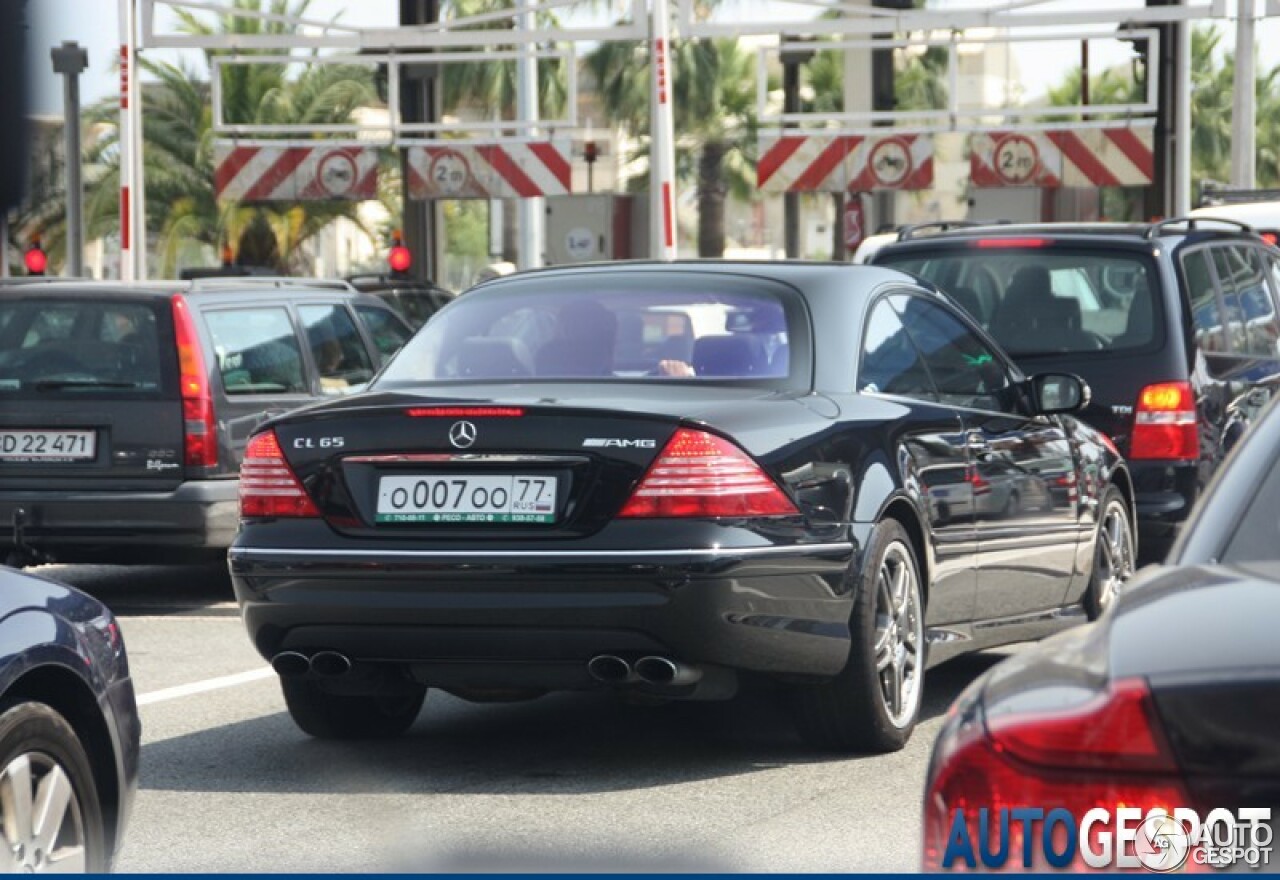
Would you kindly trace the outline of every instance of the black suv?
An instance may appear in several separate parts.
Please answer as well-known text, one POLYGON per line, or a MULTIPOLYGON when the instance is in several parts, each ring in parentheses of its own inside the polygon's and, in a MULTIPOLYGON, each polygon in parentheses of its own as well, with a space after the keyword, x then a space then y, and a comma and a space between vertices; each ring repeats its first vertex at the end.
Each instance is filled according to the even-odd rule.
POLYGON ((926 232, 927 227, 908 228, 875 255, 873 263, 912 272, 937 284, 981 323, 1026 372, 1067 371, 1085 377, 1092 390, 1092 402, 1083 416, 1108 434, 1131 464, 1137 497, 1141 559, 1151 562, 1162 558, 1203 485, 1280 380, 1278 297, 1280 293, 1280 252, 1243 225, 1198 218, 1147 224, 1092 224, 985 225, 926 232))
POLYGON ((343 283, 243 278, 133 285, 116 282, 74 282, 33 285, 0 284, 0 558, 18 565, 55 558, 67 561, 163 561, 222 556, 237 529, 237 473, 248 436, 261 421, 319 399, 360 389, 412 333, 399 317, 378 299, 358 293, 343 283))

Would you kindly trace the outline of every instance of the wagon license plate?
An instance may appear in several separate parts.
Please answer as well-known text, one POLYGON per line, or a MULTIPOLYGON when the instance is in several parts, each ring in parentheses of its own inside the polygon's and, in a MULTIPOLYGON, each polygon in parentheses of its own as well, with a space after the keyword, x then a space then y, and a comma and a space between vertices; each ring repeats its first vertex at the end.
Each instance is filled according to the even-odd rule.
POLYGON ((0 430, 0 462, 27 463, 46 463, 90 461, 96 459, 96 432, 92 430, 7 430, 0 430))
POLYGON ((375 519, 376 523, 554 523, 557 508, 558 482, 555 476, 535 475, 421 475, 417 476, 384 476, 380 478, 375 519))

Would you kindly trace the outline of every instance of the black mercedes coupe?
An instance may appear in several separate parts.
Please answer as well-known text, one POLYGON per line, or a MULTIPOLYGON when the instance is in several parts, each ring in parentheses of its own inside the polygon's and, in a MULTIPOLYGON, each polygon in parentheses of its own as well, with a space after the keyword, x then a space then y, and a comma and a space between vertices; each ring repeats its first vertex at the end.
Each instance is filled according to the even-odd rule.
POLYGON ((395 735, 413 724, 429 686, 476 700, 515 699, 563 689, 616 689, 659 698, 730 698, 747 676, 782 683, 801 732, 820 747, 877 751, 902 748, 918 718, 925 668, 964 652, 1040 637, 1100 612, 1134 568, 1133 490, 1126 468, 1109 439, 1070 416, 1089 396, 1079 378, 1056 373, 1026 378, 966 315, 938 291, 894 270, 836 264, 695 262, 615 264, 531 272, 486 282, 436 315, 361 394, 296 411, 261 425, 249 442, 240 480, 242 529, 229 554, 235 587, 253 643, 280 675, 289 712, 305 733, 336 738, 395 735))

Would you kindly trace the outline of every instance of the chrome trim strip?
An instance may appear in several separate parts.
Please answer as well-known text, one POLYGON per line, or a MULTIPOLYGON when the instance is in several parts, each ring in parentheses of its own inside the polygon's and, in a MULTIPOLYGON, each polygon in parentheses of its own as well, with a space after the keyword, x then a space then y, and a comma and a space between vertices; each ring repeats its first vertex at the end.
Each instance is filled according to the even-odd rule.
POLYGON ((437 551, 383 550, 354 549, 350 550, 283 548, 255 548, 233 547, 229 549, 229 556, 237 558, 262 558, 284 556, 302 556, 326 558, 351 558, 440 559, 468 558, 479 560, 521 558, 536 559, 559 558, 607 559, 662 558, 695 556, 713 558, 745 556, 773 556, 852 551, 854 546, 848 542, 761 547, 678 549, 624 551, 620 550, 598 551, 489 551, 485 550, 465 551, 445 550, 437 551))
POLYGON ((588 457, 580 455, 570 456, 509 454, 443 453, 388 453, 390 454, 351 455, 340 458, 345 463, 364 463, 381 464, 458 462, 465 463, 471 462, 515 464, 577 464, 589 461, 588 457))

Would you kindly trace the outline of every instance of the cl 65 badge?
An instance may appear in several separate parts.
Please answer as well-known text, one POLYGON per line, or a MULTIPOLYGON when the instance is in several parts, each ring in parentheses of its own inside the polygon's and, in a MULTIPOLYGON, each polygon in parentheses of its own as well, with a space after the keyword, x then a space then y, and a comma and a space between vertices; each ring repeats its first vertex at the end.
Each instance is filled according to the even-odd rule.
POLYGON ((345 437, 337 436, 339 437, 328 437, 312 438, 308 437, 296 438, 293 441, 293 448, 297 449, 328 448, 342 448, 345 444, 345 437))

